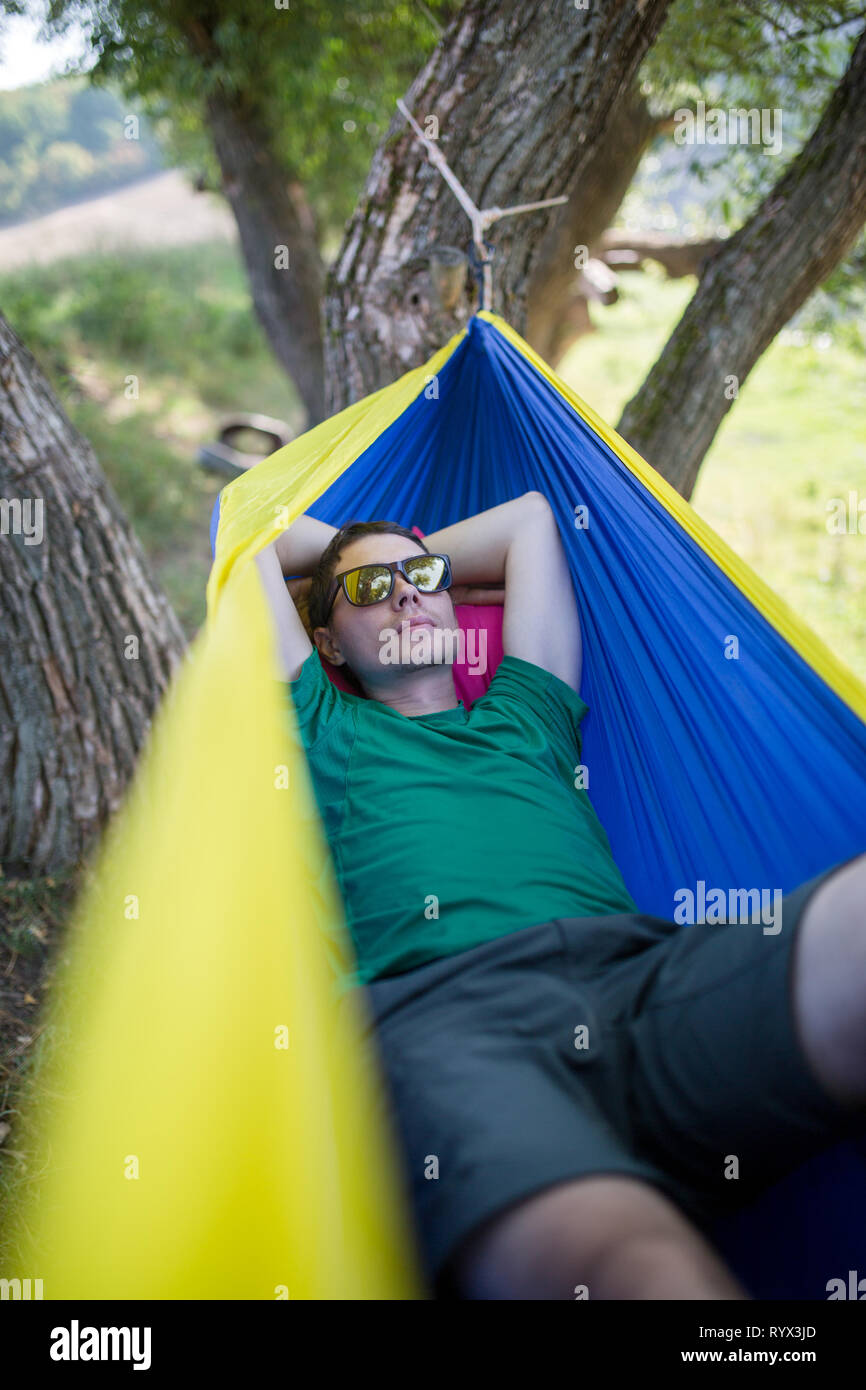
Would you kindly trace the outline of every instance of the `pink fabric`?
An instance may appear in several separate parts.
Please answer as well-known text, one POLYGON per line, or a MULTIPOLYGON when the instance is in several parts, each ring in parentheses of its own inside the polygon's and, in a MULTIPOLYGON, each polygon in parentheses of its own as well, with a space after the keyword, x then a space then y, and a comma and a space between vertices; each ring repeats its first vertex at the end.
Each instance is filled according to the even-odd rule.
MULTIPOLYGON (((483 665, 482 657, 486 657, 486 668, 482 674, 473 672, 467 660, 455 661, 453 668, 456 696, 467 708, 487 690, 503 655, 502 636, 503 608, 501 604, 487 605, 455 604, 455 614, 460 630, 477 629, 472 646, 466 645, 466 656, 483 665), (486 630, 486 653, 481 646, 481 628, 486 630)), ((355 680, 340 667, 335 666, 322 657, 322 666, 334 685, 346 692, 363 697, 363 692, 355 680)), ((411 527, 421 539, 425 534, 417 527, 411 527)))

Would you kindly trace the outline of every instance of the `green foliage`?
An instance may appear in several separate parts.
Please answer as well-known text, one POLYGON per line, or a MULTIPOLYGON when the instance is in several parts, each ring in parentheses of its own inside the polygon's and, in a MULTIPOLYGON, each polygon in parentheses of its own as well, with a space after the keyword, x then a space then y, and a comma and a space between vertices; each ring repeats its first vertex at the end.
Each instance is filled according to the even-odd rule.
POLYGON ((854 38, 863 27, 864 11, 860 0, 730 0, 679 0, 671 9, 659 37, 643 62, 640 76, 663 110, 693 89, 697 95, 721 97, 725 86, 729 95, 762 97, 776 105, 798 93, 813 100, 819 92, 826 98, 844 66, 854 38))
POLYGON ((90 442, 189 638, 205 618, 204 592, 210 565, 208 526, 212 502, 222 482, 197 466, 198 446, 216 437, 225 414, 255 410, 287 421, 298 430, 305 414, 295 391, 274 359, 253 311, 243 265, 234 244, 217 242, 187 247, 74 258, 0 277, 0 308, 53 383, 73 424, 90 442), (139 398, 127 399, 129 378, 135 377, 139 398))
POLYGON ((161 168, 163 161, 158 144, 144 119, 139 122, 138 138, 126 138, 124 119, 133 112, 113 91, 92 87, 86 78, 77 76, 0 93, 0 225, 9 225, 51 211, 70 202, 109 192, 161 168))
POLYGON ((777 180, 782 169, 806 141, 846 67, 866 14, 861 0, 697 0, 679 0, 672 7, 660 35, 641 65, 640 81, 652 112, 665 115, 683 108, 693 109, 699 100, 726 111, 737 108, 779 110, 784 139, 782 157, 770 157, 761 145, 674 146, 670 134, 658 139, 653 151, 658 156, 675 149, 678 159, 664 159, 665 169, 653 171, 656 187, 659 173, 670 175, 675 187, 697 180, 705 189, 702 199, 707 231, 720 223, 732 231, 742 223, 777 180))
POLYGON ((349 5, 340 0, 291 0, 290 8, 252 0, 53 0, 50 11, 57 29, 76 16, 90 25, 94 51, 100 53, 93 76, 117 81, 144 106, 159 132, 171 160, 204 175, 210 186, 219 187, 221 178, 208 125, 208 104, 233 106, 257 133, 257 138, 283 165, 287 176, 302 182, 316 214, 323 241, 338 234, 355 205, 375 149, 395 114, 396 97, 403 95, 437 41, 440 27, 460 5, 442 0, 383 0, 375 7, 349 5))
MULTIPOLYGON (((92 80, 116 84, 147 112, 169 160, 203 177, 210 187, 221 187, 222 176, 213 146, 212 113, 230 105, 247 121, 254 137, 304 187, 318 222, 320 246, 326 256, 338 242, 369 171, 371 157, 389 127, 404 128, 394 100, 406 91, 436 43, 440 31, 460 8, 458 0, 385 0, 376 11, 335 0, 292 0, 288 8, 258 0, 51 0, 50 15, 57 30, 76 18, 87 24, 96 61, 92 80)), ((756 107, 782 111, 783 155, 773 158, 761 145, 677 146, 670 133, 658 136, 631 189, 622 214, 640 226, 669 227, 688 237, 733 231, 752 211, 805 140, 844 69, 864 14, 860 0, 678 0, 641 68, 641 83, 653 112, 666 114, 700 100, 725 110, 756 107)), ((864 284, 858 260, 824 290, 821 313, 853 323, 864 284)), ((82 143, 96 157, 100 118, 88 111, 82 112, 82 143)), ((51 161, 57 180, 72 179, 70 152, 51 147, 51 161)), ((447 122, 440 137, 447 152, 447 122)))
MULTIPOLYGON (((747 220, 809 138, 843 74, 866 17, 862 0, 706 0, 681 0, 673 5, 661 35, 643 62, 639 78, 650 109, 659 116, 695 108, 698 101, 726 112, 739 109, 768 111, 783 135, 781 155, 773 155, 762 143, 678 145, 668 130, 653 140, 620 210, 620 221, 638 230, 669 231, 672 237, 727 236, 747 220)), ((800 310, 790 325, 807 333, 831 332, 835 343, 866 354, 866 242, 861 238, 859 245, 800 310)))

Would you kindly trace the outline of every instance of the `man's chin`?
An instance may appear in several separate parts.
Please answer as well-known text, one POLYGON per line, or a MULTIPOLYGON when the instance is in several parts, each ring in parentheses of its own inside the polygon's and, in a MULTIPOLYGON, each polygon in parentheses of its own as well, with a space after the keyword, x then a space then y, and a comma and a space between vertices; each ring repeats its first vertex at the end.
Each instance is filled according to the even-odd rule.
POLYGON ((454 664, 453 654, 443 651, 438 654, 432 651, 427 653, 420 653, 416 659, 409 658, 392 663, 382 663, 403 671, 415 671, 433 667, 450 666, 454 664))

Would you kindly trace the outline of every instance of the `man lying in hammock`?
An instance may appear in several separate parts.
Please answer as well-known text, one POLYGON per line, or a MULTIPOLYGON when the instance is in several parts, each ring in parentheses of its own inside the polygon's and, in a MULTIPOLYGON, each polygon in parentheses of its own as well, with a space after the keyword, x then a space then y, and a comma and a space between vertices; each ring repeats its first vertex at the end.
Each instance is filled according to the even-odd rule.
POLYGON ((294 704, 356 951, 359 983, 367 989, 404 1155, 421 1248, 435 1293, 466 1298, 737 1299, 749 1297, 707 1240, 707 1223, 866 1121, 866 855, 832 868, 782 900, 782 931, 684 927, 637 911, 576 768, 581 756, 581 634, 574 592, 555 517, 543 495, 534 491, 419 539, 388 521, 334 528, 303 515, 256 559, 276 620, 280 667, 294 704), (451 666, 431 642, 425 663, 393 661, 394 633, 456 629, 453 585, 504 585, 503 658, 486 693, 467 709, 456 697, 451 666), (352 671, 367 699, 337 690, 318 655, 352 671), (286 586, 286 576, 310 576, 308 633, 286 586))

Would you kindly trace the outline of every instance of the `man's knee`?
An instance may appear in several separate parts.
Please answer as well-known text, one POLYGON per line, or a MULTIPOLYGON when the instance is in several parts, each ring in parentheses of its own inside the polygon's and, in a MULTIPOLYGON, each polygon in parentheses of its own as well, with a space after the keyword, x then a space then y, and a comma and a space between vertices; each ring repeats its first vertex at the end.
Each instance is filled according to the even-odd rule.
POLYGON ((866 853, 842 866, 817 888, 804 908, 793 960, 793 1002, 799 1040, 812 1071, 824 1090, 845 1109, 860 1110, 866 1103, 866 1010, 864 988, 866 977, 866 853))
MULTIPOLYGON (((723 1288, 727 1273, 703 1238, 671 1200, 651 1184, 625 1175, 593 1175, 553 1185, 493 1218, 467 1240, 453 1259, 449 1279, 465 1298, 558 1298, 595 1297, 677 1297, 690 1295, 651 1291, 652 1270, 663 1274, 662 1287, 669 1288, 672 1263, 683 1266, 677 1276, 683 1289, 688 1285, 687 1266, 692 1268, 701 1291, 693 1296, 712 1297, 712 1282, 723 1288)), ((714 1296, 736 1297, 732 1281, 729 1292, 714 1296)))

